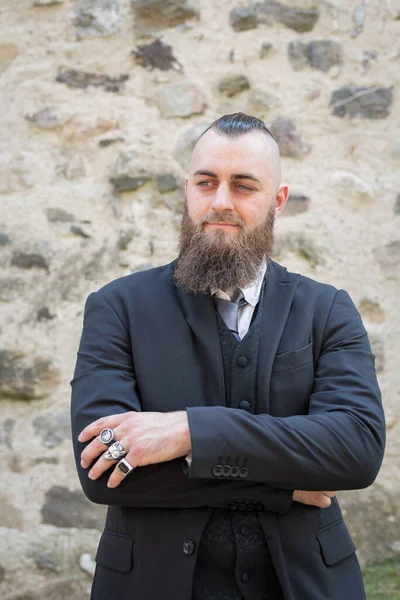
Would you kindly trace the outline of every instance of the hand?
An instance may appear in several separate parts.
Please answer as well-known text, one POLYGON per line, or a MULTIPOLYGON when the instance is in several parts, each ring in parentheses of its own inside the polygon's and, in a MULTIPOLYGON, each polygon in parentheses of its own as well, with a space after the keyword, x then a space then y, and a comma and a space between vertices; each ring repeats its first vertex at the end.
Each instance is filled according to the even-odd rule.
MULTIPOLYGON (((81 466, 85 468, 89 467, 97 456, 101 455, 90 470, 89 475, 90 479, 96 479, 110 467, 114 467, 117 461, 108 461, 103 456, 108 447, 100 441, 98 436, 105 427, 113 429, 115 437, 122 445, 127 453, 125 458, 134 467, 169 461, 187 454, 191 451, 191 441, 186 410, 168 413, 148 412, 132 412, 134 411, 102 418, 92 423, 81 432, 78 438, 79 442, 86 442, 94 438, 92 442, 81 452, 81 466)), ((112 488, 117 486, 125 478, 118 468, 114 468, 107 485, 112 488)))
POLYGON ((325 492, 307 491, 295 490, 293 494, 293 500, 300 503, 313 506, 316 506, 320 508, 328 508, 331 504, 331 498, 336 496, 337 492, 325 492))

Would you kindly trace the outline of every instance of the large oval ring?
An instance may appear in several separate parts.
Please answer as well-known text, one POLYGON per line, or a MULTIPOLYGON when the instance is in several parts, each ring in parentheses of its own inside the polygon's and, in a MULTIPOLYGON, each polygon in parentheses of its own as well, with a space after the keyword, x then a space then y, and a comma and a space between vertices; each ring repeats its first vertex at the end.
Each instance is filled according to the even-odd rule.
POLYGON ((100 441, 106 445, 109 446, 113 443, 115 442, 114 432, 113 430, 109 428, 105 428, 100 432, 99 437, 100 441))
POLYGON ((121 443, 122 442, 116 441, 109 448, 103 455, 106 460, 118 460, 124 457, 127 453, 121 443))

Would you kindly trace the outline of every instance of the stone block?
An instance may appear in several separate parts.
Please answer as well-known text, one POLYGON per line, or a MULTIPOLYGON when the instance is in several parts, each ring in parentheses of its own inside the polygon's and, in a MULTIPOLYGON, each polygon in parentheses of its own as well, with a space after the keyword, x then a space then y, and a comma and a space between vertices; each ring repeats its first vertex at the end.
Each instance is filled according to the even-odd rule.
POLYGON ((244 31, 256 28, 259 22, 255 6, 250 5, 247 7, 238 7, 231 10, 229 18, 230 24, 233 29, 237 32, 244 31))
POLYGON ((71 527, 103 530, 105 517, 105 507, 96 505, 87 500, 80 490, 72 491, 65 487, 61 486, 55 486, 46 492, 45 502, 41 509, 42 523, 63 527, 71 528, 71 527))
POLYGON ((173 70, 182 71, 182 67, 173 54, 172 47, 164 43, 159 39, 156 40, 148 44, 138 45, 137 49, 132 51, 133 55, 136 59, 136 63, 143 67, 150 69, 150 70, 157 69, 164 71, 173 70))
POLYGON ((129 79, 129 75, 123 75, 116 77, 108 77, 110 76, 83 72, 75 69, 60 69, 55 80, 60 83, 64 83, 69 87, 81 89, 85 89, 89 86, 102 87, 109 92, 118 92, 122 90, 125 82, 129 79))
POLYGON ((248 114, 255 116, 261 119, 263 119, 267 116, 270 111, 280 106, 281 102, 279 97, 271 93, 265 92, 259 89, 255 89, 250 91, 248 98, 247 105, 247 110, 248 114))
POLYGON ((173 191, 178 188, 178 183, 176 178, 173 173, 161 173, 156 176, 156 182, 159 192, 163 193, 173 191))
POLYGON ((6 70, 19 54, 19 49, 17 45, 13 43, 2 43, 0 46, 0 74, 6 71, 6 70))
POLYGON ((49 412, 40 415, 35 418, 32 423, 35 434, 41 440, 41 444, 46 448, 52 449, 61 444, 64 439, 69 439, 71 435, 70 420, 70 416, 68 412, 49 412))
POLYGON ((299 70, 306 67, 308 64, 308 44, 299 40, 292 40, 288 45, 287 49, 288 51, 289 62, 294 70, 299 70))
POLYGON ((276 3, 275 16, 277 20, 287 27, 301 33, 305 33, 311 31, 315 26, 319 18, 320 13, 318 8, 303 8, 292 6, 286 6, 276 3))
POLYGON ((393 100, 393 91, 391 87, 384 88, 370 87, 346 86, 333 91, 331 99, 332 110, 332 114, 339 117, 343 117, 347 116, 351 118, 357 117, 371 119, 382 119, 389 115, 389 109, 393 100))
POLYGON ((12 255, 11 261, 11 265, 22 269, 26 269, 37 268, 46 270, 48 273, 49 267, 49 262, 47 257, 37 252, 22 251, 16 250, 12 255))
POLYGON ((353 173, 345 171, 334 171, 330 177, 332 185, 335 188, 342 194, 346 202, 353 201, 359 204, 363 204, 373 202, 375 199, 374 192, 370 185, 364 181, 357 175, 353 173))
POLYGON ((279 117, 272 122, 269 128, 272 134, 275 138, 280 148, 281 155, 284 156, 296 159, 303 159, 311 150, 311 145, 304 141, 302 135, 292 119, 279 117))
POLYGON ((342 46, 338 41, 326 39, 324 40, 317 40, 309 42, 307 52, 308 62, 310 66, 327 73, 333 66, 335 66, 342 64, 343 56, 343 51, 342 46))
POLYGON ((159 109, 164 118, 179 117, 188 117, 195 114, 200 114, 204 111, 206 104, 203 94, 197 86, 190 82, 184 82, 180 83, 166 85, 157 90, 156 96, 159 109))
POLYGON ((66 223, 75 221, 76 219, 74 215, 62 209, 55 207, 50 207, 46 209, 46 215, 49 222, 53 223, 57 222, 66 223))
POLYGON ((297 215, 308 211, 310 203, 310 198, 307 196, 299 194, 289 194, 289 198, 287 203, 282 213, 283 218, 284 217, 297 215))
POLYGON ((50 357, 29 354, 16 350, 5 348, 0 350, 0 398, 26 400, 32 400, 43 397, 53 391, 55 386, 59 383, 60 372, 58 367, 51 361, 50 357))
POLYGON ((210 125, 205 123, 199 124, 192 127, 183 133, 179 138, 174 149, 174 155, 176 159, 185 171, 189 168, 192 152, 199 138, 210 125))
POLYGON ((227 97, 231 97, 236 95, 243 91, 250 89, 250 83, 248 79, 245 75, 230 75, 225 77, 219 82, 218 87, 219 91, 227 97))
POLYGON ((96 36, 108 36, 120 31, 122 23, 122 13, 121 0, 77 0, 75 7, 75 15, 74 22, 78 39, 96 36))
POLYGON ((190 20, 199 18, 199 12, 196 8, 196 4, 192 3, 187 0, 131 0, 131 5, 135 20, 135 29, 138 35, 143 35, 156 32, 160 30, 182 24, 190 20))

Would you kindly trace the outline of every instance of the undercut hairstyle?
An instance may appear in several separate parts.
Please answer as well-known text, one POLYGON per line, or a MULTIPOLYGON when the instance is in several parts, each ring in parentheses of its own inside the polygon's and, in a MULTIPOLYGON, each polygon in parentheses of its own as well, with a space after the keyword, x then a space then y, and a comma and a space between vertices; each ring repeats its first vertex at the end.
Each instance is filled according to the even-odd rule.
POLYGON ((259 131, 271 138, 277 143, 275 138, 262 120, 252 116, 240 112, 225 115, 213 122, 202 134, 199 139, 209 130, 213 130, 229 137, 238 137, 252 131, 259 131))

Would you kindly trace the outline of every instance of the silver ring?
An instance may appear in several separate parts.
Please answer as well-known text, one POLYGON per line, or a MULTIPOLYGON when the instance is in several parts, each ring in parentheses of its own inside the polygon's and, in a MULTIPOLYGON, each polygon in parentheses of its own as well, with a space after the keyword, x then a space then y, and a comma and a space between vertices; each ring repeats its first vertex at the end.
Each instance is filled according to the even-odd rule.
POLYGON ((109 446, 113 443, 115 442, 114 432, 113 430, 109 428, 104 428, 99 435, 100 441, 106 445, 109 446))
POLYGON ((121 443, 122 442, 116 441, 109 448, 103 455, 106 460, 118 460, 125 456, 127 453, 121 443))
POLYGON ((126 476, 130 474, 134 469, 135 471, 135 467, 132 467, 128 461, 124 458, 117 463, 117 466, 122 473, 126 476))

